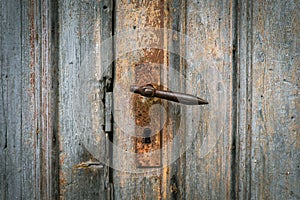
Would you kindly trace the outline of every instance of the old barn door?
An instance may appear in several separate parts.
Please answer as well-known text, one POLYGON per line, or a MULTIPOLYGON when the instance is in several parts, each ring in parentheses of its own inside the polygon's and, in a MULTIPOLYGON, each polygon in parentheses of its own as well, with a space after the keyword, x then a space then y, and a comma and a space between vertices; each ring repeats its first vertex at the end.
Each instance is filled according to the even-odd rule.
POLYGON ((232 88, 235 86, 234 79, 232 20, 234 6, 228 1, 164 1, 160 0, 148 1, 127 1, 117 0, 115 8, 115 42, 114 103, 113 116, 114 114, 113 151, 113 170, 114 196, 118 199, 160 199, 181 198, 194 199, 221 198, 230 196, 231 165, 231 142, 233 125, 232 118, 234 116, 232 88), (158 91, 162 90, 197 96, 208 100, 209 105, 186 105, 184 97, 178 99, 178 103, 155 97, 143 93, 151 92, 151 87, 158 91))

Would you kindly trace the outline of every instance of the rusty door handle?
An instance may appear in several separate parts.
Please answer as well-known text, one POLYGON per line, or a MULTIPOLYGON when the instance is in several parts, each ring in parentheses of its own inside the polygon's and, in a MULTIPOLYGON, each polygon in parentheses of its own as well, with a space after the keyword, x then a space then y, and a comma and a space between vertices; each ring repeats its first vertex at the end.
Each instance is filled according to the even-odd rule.
POLYGON ((147 84, 149 85, 141 86, 130 86, 130 90, 131 92, 139 94, 146 97, 155 97, 168 100, 175 102, 184 104, 189 105, 200 105, 207 104, 209 103, 205 100, 195 96, 188 94, 187 94, 176 92, 162 90, 158 90, 154 88, 151 84, 147 84))

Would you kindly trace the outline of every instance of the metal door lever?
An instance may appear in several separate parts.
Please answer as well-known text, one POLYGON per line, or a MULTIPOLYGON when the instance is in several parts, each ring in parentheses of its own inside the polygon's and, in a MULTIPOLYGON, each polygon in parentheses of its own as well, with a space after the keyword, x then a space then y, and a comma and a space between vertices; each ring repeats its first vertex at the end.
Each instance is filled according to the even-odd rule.
POLYGON ((154 88, 151 84, 147 84, 149 85, 141 86, 130 86, 130 90, 131 92, 139 94, 146 97, 155 97, 172 101, 188 105, 200 105, 207 104, 209 103, 205 100, 189 94, 187 94, 176 92, 162 90, 158 90, 154 88))

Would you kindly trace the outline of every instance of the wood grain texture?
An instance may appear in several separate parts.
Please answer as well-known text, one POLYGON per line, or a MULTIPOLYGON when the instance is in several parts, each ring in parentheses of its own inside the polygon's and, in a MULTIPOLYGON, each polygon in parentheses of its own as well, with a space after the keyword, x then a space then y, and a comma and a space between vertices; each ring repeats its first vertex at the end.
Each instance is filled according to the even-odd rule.
POLYGON ((105 112, 104 107, 106 86, 108 88, 111 77, 111 69, 105 64, 110 61, 104 59, 106 55, 112 56, 112 43, 108 42, 104 48, 103 41, 111 37, 112 14, 112 1, 76 1, 61 1, 59 6, 60 10, 60 69, 59 113, 60 119, 59 123, 60 135, 60 198, 65 199, 103 199, 107 198, 106 191, 109 186, 108 168, 104 165, 108 158, 107 145, 108 136, 104 131, 105 112), (82 167, 89 160, 103 164, 82 167))
POLYGON ((269 2, 257 1, 248 1, 240 5, 240 16, 239 45, 240 63, 239 61, 241 90, 239 99, 240 105, 239 150, 239 170, 240 174, 239 193, 239 198, 268 199, 299 199, 300 195, 299 168, 300 143, 299 142, 299 69, 299 2, 286 0, 269 2))
POLYGON ((2 91, 1 98, 2 96, 1 115, 1 137, 1 157, 4 162, 1 162, 1 179, 5 181, 1 185, 1 198, 18 199, 22 197, 22 144, 22 117, 21 113, 22 105, 22 98, 20 98, 20 94, 22 94, 22 81, 21 77, 22 67, 22 63, 21 56, 22 58, 21 37, 21 11, 22 7, 19 1, 1 1, 1 14, 3 19, 1 22, 1 85, 2 91), (13 14, 10 13, 14 10, 13 14))
POLYGON ((299 53, 299 2, 295 0, 253 1, 219 0, 215 1, 179 0, 156 0, 152 1, 132 0, 82 0, 66 1, 34 0, 28 1, 0 0, 0 150, 0 199, 245 199, 300 199, 300 188, 299 87, 300 68, 299 53), (135 136, 144 128, 136 128, 136 121, 141 119, 146 123, 161 121, 162 168, 137 168, 136 156, 129 153, 136 151, 135 136), (128 89, 131 83, 144 84, 150 81, 171 90, 195 95, 208 100, 210 104, 205 106, 187 106, 155 100, 157 104, 150 104, 139 109, 144 103, 143 97, 133 102, 128 89), (147 119, 148 106, 154 107, 155 119, 147 119), (129 106, 138 102, 135 109, 143 112, 140 118, 129 106), (168 28, 174 31, 155 31, 160 28, 168 28), (116 40, 112 40, 112 33, 117 34, 116 40), (113 73, 114 58, 116 67, 113 73))
POLYGON ((138 166, 156 166, 160 165, 160 151, 159 147, 160 143, 160 131, 160 121, 159 110, 154 111, 154 117, 151 113, 150 106, 160 105, 157 100, 147 100, 135 95, 130 94, 129 88, 131 84, 135 85, 151 83, 157 86, 160 84, 160 78, 161 66, 165 61, 165 56, 162 48, 164 44, 163 32, 158 31, 165 26, 165 8, 166 2, 160 0, 150 1, 128 1, 118 0, 116 3, 116 25, 115 23, 116 47, 115 87, 114 94, 114 149, 113 154, 114 158, 113 163, 114 170, 113 174, 114 182, 114 197, 117 199, 153 199, 161 198, 161 187, 160 187, 162 180, 160 168, 148 170, 152 168, 138 168, 138 166), (151 128, 154 135, 152 144, 143 145, 142 140, 143 128, 151 128), (154 159, 144 156, 149 146, 158 151, 154 159))
POLYGON ((238 166, 238 174, 236 177, 236 184, 237 182, 236 190, 237 191, 236 197, 240 199, 250 199, 251 197, 251 132, 250 127, 247 121, 251 121, 251 90, 252 88, 250 84, 248 87, 249 72, 251 72, 251 39, 250 41, 252 29, 251 24, 249 20, 252 16, 250 15, 251 11, 250 2, 248 2, 243 4, 239 4, 239 9, 242 9, 238 13, 238 56, 238 70, 239 74, 238 79, 239 88, 238 93, 238 131, 236 141, 237 154, 237 158, 236 162, 238 166))
POLYGON ((56 162, 57 154, 56 143, 54 139, 56 132, 52 122, 56 114, 56 103, 55 99, 57 88, 55 82, 57 76, 53 77, 57 66, 55 61, 57 58, 54 51, 57 46, 57 31, 51 29, 57 27, 53 21, 56 16, 55 1, 31 1, 27 2, 15 1, 1 2, 1 115, 1 199, 24 199, 58 198, 58 186, 56 181, 58 177, 57 170, 58 166, 56 162))
MULTIPOLYGON (((185 155, 186 147, 186 108, 188 107, 180 104, 168 102, 168 112, 169 124, 166 132, 172 140, 165 140, 168 144, 169 148, 164 154, 169 160, 170 165, 166 169, 165 181, 162 187, 164 192, 163 195, 163 199, 186 199, 186 153, 185 155)), ((186 22, 187 6, 186 1, 177 0, 179 1, 170 1, 168 5, 169 15, 170 14, 168 28, 173 31, 168 33, 168 55, 169 69, 164 75, 168 83, 167 85, 169 90, 179 92, 186 93, 186 80, 185 76, 186 70, 186 53, 187 49, 186 30, 186 22)))
MULTIPOLYGON (((232 123, 235 110, 232 98, 235 70, 233 66, 233 36, 232 29, 233 7, 230 1, 214 2, 206 2, 188 1, 187 3, 179 1, 165 3, 167 23, 164 28, 171 28, 179 32, 166 35, 168 48, 167 63, 171 63, 169 69, 162 69, 162 80, 167 80, 166 84, 171 90, 185 92, 206 98, 212 103, 212 107, 189 107, 172 104, 167 105, 168 119, 167 124, 163 131, 163 146, 167 146, 163 151, 163 162, 170 164, 159 171, 157 177, 161 182, 158 190, 154 190, 158 199, 179 199, 224 198, 230 198, 231 192, 231 148, 233 131, 235 127, 232 123), (187 34, 188 38, 180 36, 180 33, 187 34), (224 93, 230 91, 228 95, 224 93), (187 150, 186 154, 182 154, 187 150)), ((143 178, 148 179, 155 176, 147 174, 135 174, 114 172, 115 198, 144 198, 154 193, 140 193, 143 187, 139 184, 143 178)), ((139 10, 147 10, 147 4, 128 3, 120 2, 120 14, 117 13, 117 31, 122 32, 134 27, 141 28, 148 25, 134 20, 143 17, 139 15, 139 10)), ((133 66, 139 59, 140 54, 126 54, 117 61, 116 81, 127 86, 132 78, 129 66, 133 66), (130 77, 121 76, 126 72, 130 77)), ((130 132, 130 121, 121 127, 117 123, 114 140, 115 144, 131 152, 132 143, 127 137, 122 135, 122 129, 130 132)), ((118 164, 126 170, 134 161, 120 152, 114 151, 115 158, 114 163, 118 164)), ((114 113, 119 117, 126 122, 126 104, 117 108, 123 110, 114 113)), ((114 97, 115 106, 126 100, 117 92, 114 97)), ((117 52, 127 48, 118 43, 117 52)))
POLYGON ((234 87, 235 67, 233 61, 233 48, 234 34, 233 32, 234 2, 225 0, 217 1, 193 1, 187 1, 187 26, 186 30, 187 34, 190 38, 187 45, 186 56, 188 61, 186 71, 186 92, 198 96, 207 100, 210 105, 199 107, 187 107, 186 124, 186 143, 187 147, 186 158, 186 199, 230 199, 231 191, 231 172, 232 140, 234 128, 234 112, 236 112, 234 105, 234 87))

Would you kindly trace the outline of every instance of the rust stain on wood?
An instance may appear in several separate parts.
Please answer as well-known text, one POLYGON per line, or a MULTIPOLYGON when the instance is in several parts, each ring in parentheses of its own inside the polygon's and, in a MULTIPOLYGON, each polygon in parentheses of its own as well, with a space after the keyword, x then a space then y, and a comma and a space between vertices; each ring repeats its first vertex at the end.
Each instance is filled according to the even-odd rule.
MULTIPOLYGON (((161 116, 158 110, 151 113, 150 112, 151 107, 156 104, 161 104, 161 101, 158 99, 147 99, 139 95, 133 95, 132 103, 136 126, 135 131, 136 131, 135 146, 136 151, 137 155, 137 167, 159 167, 161 164, 161 139, 160 122, 161 116), (151 133, 150 143, 145 143, 145 138, 144 131, 146 127, 150 128, 151 133), (153 127, 154 125, 154 129, 150 127, 153 127)), ((135 70, 136 76, 136 83, 139 85, 143 85, 147 84, 158 85, 160 77, 160 67, 155 64, 154 65, 148 64, 143 64, 136 66, 135 70)))
MULTIPOLYGON (((156 87, 160 85, 161 66, 164 62, 164 53, 163 49, 151 48, 151 45, 162 47, 164 42, 162 33, 154 31, 163 27, 164 11, 164 1, 152 1, 146 2, 134 1, 127 3, 121 0, 118 5, 119 18, 124 18, 125 23, 120 26, 136 30, 137 32, 142 31, 146 28, 152 28, 142 33, 142 37, 138 38, 134 38, 139 45, 149 47, 147 48, 138 49, 137 52, 130 52, 118 59, 116 71, 116 76, 117 80, 122 80, 122 75, 124 72, 124 66, 129 65, 133 67, 135 81, 137 85, 141 85, 150 83, 156 86, 156 87), (130 12, 125 12, 126 9, 130 12)), ((143 98, 133 94, 130 101, 132 115, 136 124, 135 128, 136 136, 131 138, 132 142, 134 145, 134 152, 138 154, 137 159, 137 166, 160 166, 161 162, 161 155, 151 156, 148 154, 151 150, 155 151, 161 148, 160 123, 160 113, 153 113, 151 114, 157 116, 157 120, 153 119, 150 119, 150 108, 156 104, 160 104, 160 100, 152 100, 143 98), (151 143, 147 144, 143 143, 143 129, 152 124, 152 127, 155 120, 156 122, 156 129, 151 137, 151 143)), ((127 47, 118 42, 120 51, 127 47)), ((124 45, 128 45, 127 41, 125 41, 124 45)), ((119 53, 117 49, 117 55, 119 53)))
MULTIPOLYGON (((134 0, 129 2, 125 1, 117 1, 116 16, 117 20, 116 25, 116 35, 126 31, 131 33, 124 39, 120 37, 117 40, 116 55, 117 57, 115 79, 117 83, 125 85, 129 93, 130 83, 138 85, 152 83, 156 88, 161 86, 161 69, 166 59, 166 53, 163 48, 165 45, 164 32, 159 30, 165 27, 164 21, 165 19, 165 9, 167 1, 158 0, 152 1, 138 1, 134 0), (133 49, 129 52, 125 50, 133 49), (135 43, 130 42, 131 40, 135 43)), ((157 167, 162 165, 161 156, 162 135, 161 134, 161 113, 155 107, 164 107, 160 100, 156 99, 148 99, 131 93, 129 97, 130 116, 133 121, 132 129, 128 130, 134 134, 129 140, 120 127, 115 128, 116 132, 114 137, 114 141, 118 147, 130 153, 124 157, 124 153, 114 151, 114 162, 118 168, 135 170, 139 172, 147 172, 148 167, 157 167), (150 139, 151 143, 145 143, 142 136, 145 128, 150 128, 152 132, 150 139), (150 155, 155 151, 158 155, 150 155), (139 167, 146 167, 143 169, 139 167)), ((130 174, 119 172, 115 172, 114 177, 117 182, 116 187, 118 192, 115 198, 136 198, 140 199, 145 197, 139 192, 134 195, 130 195, 132 188, 124 190, 135 182, 137 183, 142 180, 142 176, 135 174, 130 174)), ((152 186, 142 186, 134 190, 144 191, 144 195, 154 194, 151 196, 161 198, 161 170, 157 169, 149 174, 153 174, 145 179, 147 183, 152 181, 151 177, 157 177, 152 186)), ((115 105, 121 103, 123 97, 114 95, 115 105)), ((123 108, 118 108, 121 112, 127 109, 125 104, 123 108)), ((120 116, 121 119, 126 116, 120 116)))
MULTIPOLYGON (((150 116, 150 108, 155 104, 161 104, 161 101, 156 99, 148 99, 134 94, 132 103, 135 120, 137 126, 135 128, 136 133, 135 144, 135 148, 137 155, 137 167, 157 167, 161 166, 161 121, 161 113, 158 111, 154 111, 151 115, 156 117, 156 121, 153 117, 152 127, 154 125, 154 130, 149 129, 151 132, 150 143, 145 143, 144 129, 149 126, 151 121, 150 116)), ((162 49, 150 48, 148 49, 143 49, 144 55, 135 66, 135 78, 136 84, 140 86, 148 84, 156 85, 156 88, 160 83, 161 65, 164 61, 164 52, 162 49)), ((145 25, 154 28, 163 28, 163 10, 164 8, 163 1, 155 1, 152 3, 149 2, 145 5, 147 14, 145 20, 145 25)), ((163 46, 163 34, 160 32, 154 34, 158 40, 154 42, 159 46, 163 46)), ((140 6, 138 2, 136 6, 140 6)))
POLYGON ((30 26, 30 34, 29 38, 30 46, 30 61, 29 65, 31 70, 30 75, 30 82, 31 86, 30 91, 34 96, 35 94, 35 61, 36 63, 35 56, 36 56, 35 49, 35 42, 37 35, 35 24, 35 12, 34 10, 35 6, 35 2, 36 1, 32 0, 30 2, 29 14, 30 26))
MULTIPOLYGON (((65 194, 66 190, 65 185, 66 187, 67 179, 67 178, 63 170, 59 170, 59 187, 61 196, 63 194, 65 194)), ((60 154, 59 164, 60 166, 64 166, 65 154, 60 154)))

